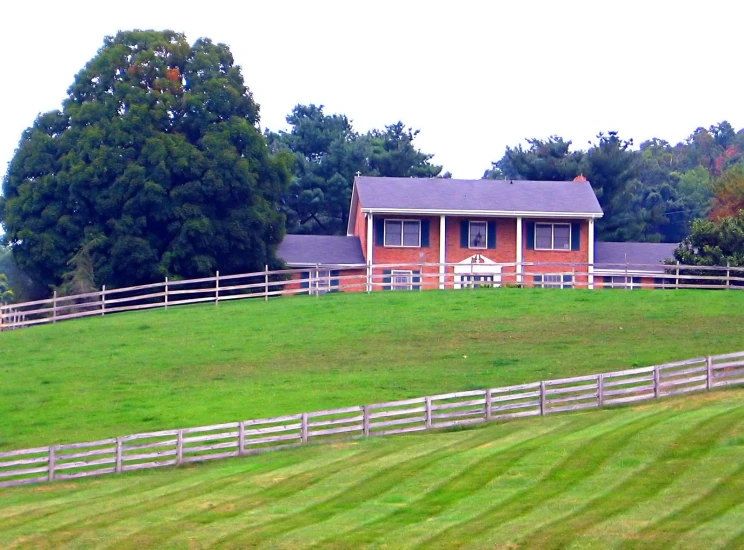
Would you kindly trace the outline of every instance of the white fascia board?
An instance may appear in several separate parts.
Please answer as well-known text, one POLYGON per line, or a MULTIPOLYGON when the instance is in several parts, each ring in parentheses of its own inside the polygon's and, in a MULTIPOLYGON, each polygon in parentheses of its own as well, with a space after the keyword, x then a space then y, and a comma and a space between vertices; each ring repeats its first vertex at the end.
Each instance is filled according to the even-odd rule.
POLYGON ((347 236, 354 236, 354 232, 356 221, 356 207, 358 202, 358 198, 356 186, 356 179, 355 177, 352 191, 352 195, 350 203, 350 208, 347 225, 347 236))
POLYGON ((376 208, 362 208, 362 212, 377 214, 429 215, 468 216, 512 217, 535 218, 599 218, 604 215, 601 213, 562 212, 510 211, 480 210, 438 210, 416 209, 376 208))

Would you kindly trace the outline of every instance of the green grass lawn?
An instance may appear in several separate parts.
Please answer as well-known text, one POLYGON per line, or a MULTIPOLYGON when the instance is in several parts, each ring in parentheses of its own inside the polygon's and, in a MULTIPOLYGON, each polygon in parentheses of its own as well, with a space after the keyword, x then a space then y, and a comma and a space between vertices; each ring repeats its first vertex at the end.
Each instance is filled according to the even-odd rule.
POLYGON ((142 431, 191 426, 262 417, 598 372, 744 349, 744 292, 700 291, 559 291, 547 289, 483 289, 468 291, 349 294, 244 301, 118 314, 0 333, 0 450, 96 439, 142 431))
POLYGON ((183 468, 156 470, 86 480, 0 490, 0 547, 7 548, 276 548, 461 548, 691 548, 742 548, 744 536, 744 389, 694 395, 636 406, 485 425, 472 429, 321 445, 183 468))

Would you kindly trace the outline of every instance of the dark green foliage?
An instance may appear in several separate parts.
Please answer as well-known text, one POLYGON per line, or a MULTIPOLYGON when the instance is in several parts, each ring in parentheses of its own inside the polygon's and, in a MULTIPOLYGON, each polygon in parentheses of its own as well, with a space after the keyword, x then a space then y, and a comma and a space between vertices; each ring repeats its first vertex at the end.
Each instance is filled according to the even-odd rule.
POLYGON ((282 198, 283 211, 287 214, 287 225, 289 233, 345 234, 354 175, 358 173, 372 176, 435 177, 440 173, 441 167, 430 164, 432 156, 420 152, 412 143, 418 132, 408 129, 400 122, 386 127, 385 131, 375 130, 366 134, 357 134, 346 115, 325 115, 322 106, 310 105, 297 105, 286 119, 292 127, 290 132, 265 132, 272 152, 288 151, 294 159, 292 180, 289 189, 282 198))
POLYGON ((597 239, 619 241, 680 242, 690 231, 692 220, 708 216, 729 215, 738 211, 741 194, 738 185, 721 185, 736 178, 730 178, 744 158, 744 130, 737 131, 725 121, 707 128, 697 128, 686 141, 673 146, 666 141, 656 138, 643 142, 638 150, 631 149, 632 141, 622 140, 615 131, 598 135, 598 143, 591 143, 586 151, 570 151, 571 142, 554 135, 546 140, 535 139, 527 140, 530 148, 508 147, 502 159, 492 164, 492 168, 484 173, 484 178, 502 178, 565 181, 583 173, 594 187, 605 215, 597 224, 597 239), (717 198, 713 203, 714 190, 717 198))
POLYGON ((19 267, 43 285, 60 285, 71 258, 84 248, 90 254, 96 285, 122 286, 155 281, 167 275, 189 277, 245 271, 276 264, 273 252, 283 236, 284 221, 276 206, 289 180, 284 157, 271 158, 258 128, 258 109, 227 47, 201 38, 191 47, 182 34, 169 31, 133 31, 106 38, 97 55, 77 75, 61 110, 42 114, 25 133, 3 183, 3 196, 0 200, 0 218, 19 267))
POLYGON ((724 217, 716 222, 701 219, 692 221, 692 230, 689 236, 684 239, 674 253, 675 258, 681 263, 686 265, 721 266, 744 267, 744 209, 735 217, 724 217))

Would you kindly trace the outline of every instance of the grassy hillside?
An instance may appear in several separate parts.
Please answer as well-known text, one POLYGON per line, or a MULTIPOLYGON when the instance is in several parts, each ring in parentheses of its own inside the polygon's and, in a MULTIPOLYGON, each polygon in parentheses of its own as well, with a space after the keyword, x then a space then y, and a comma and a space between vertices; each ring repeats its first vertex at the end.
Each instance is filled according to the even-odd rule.
POLYGON ((480 289, 475 291, 348 294, 237 302, 112 315, 0 333, 0 450, 62 442, 81 441, 149 430, 199 425, 530 381, 644 365, 701 355, 744 350, 744 293, 705 291, 561 291, 537 289, 480 289))
POLYGON ((0 548, 201 548, 213 545, 226 548, 457 548, 463 546, 474 548, 741 548, 744 543, 744 389, 667 400, 647 405, 487 425, 476 429, 316 446, 205 465, 0 491, 0 548))

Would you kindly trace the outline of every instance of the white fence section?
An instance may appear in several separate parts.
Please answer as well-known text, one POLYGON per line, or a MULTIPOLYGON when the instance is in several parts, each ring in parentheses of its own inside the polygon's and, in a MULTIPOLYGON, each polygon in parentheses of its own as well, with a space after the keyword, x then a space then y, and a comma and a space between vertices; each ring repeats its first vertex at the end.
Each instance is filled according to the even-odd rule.
POLYGON ((462 270, 463 264, 416 263, 412 264, 384 264, 348 266, 329 265, 221 276, 218 271, 214 277, 177 281, 167 279, 162 282, 117 289, 108 289, 104 286, 101 291, 71 296, 54 295, 49 299, 0 306, 0 330, 8 330, 90 316, 197 303, 209 303, 248 298, 265 298, 301 294, 319 294, 336 291, 451 289, 503 286, 566 288, 682 289, 687 288, 744 290, 744 268, 671 265, 667 266, 631 264, 621 265, 541 263, 472 264, 470 273, 462 270))
POLYGON ((530 416, 536 416, 633 402, 744 383, 744 351, 627 370, 482 390, 476 390, 305 413, 265 419, 249 420, 216 425, 143 433, 96 441, 0 452, 0 487, 93 476, 255 454, 311 443, 342 439, 391 435, 530 416))

